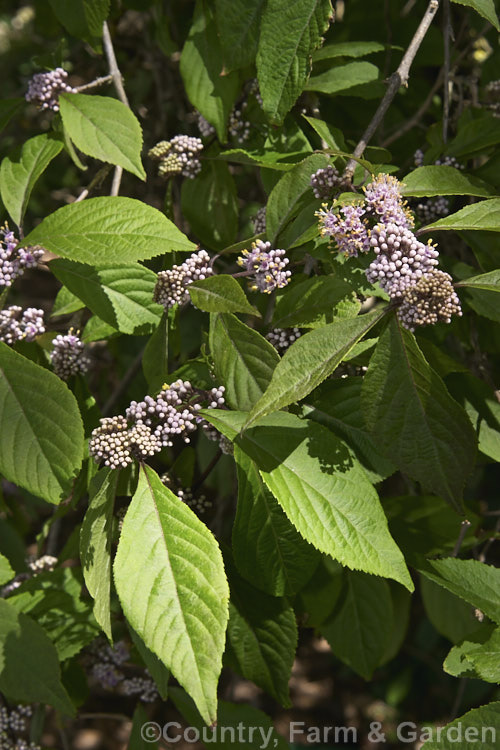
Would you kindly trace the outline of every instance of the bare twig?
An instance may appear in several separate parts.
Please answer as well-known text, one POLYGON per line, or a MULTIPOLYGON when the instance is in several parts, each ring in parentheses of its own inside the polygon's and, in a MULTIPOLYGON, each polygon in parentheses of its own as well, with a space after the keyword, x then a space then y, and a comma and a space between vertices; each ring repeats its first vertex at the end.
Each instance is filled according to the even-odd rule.
POLYGON ((452 34, 451 21, 450 0, 443 0, 443 25, 444 47, 444 63, 443 70, 444 74, 443 97, 443 123, 442 128, 443 142, 447 143, 450 105, 450 43, 452 34))
MULTIPOLYGON (((119 99, 124 104, 130 108, 129 102, 123 84, 123 78, 118 66, 107 22, 103 22, 103 41, 104 49, 108 64, 110 74, 119 99)), ((120 187, 123 170, 120 166, 116 165, 110 195, 114 196, 118 195, 120 187)))
MULTIPOLYGON (((406 87, 411 65, 439 7, 439 0, 430 0, 428 7, 396 71, 390 76, 386 92, 375 114, 353 152, 353 157, 358 158, 362 156, 366 147, 381 123, 391 103, 402 84, 406 87)), ((348 161, 344 174, 345 177, 352 177, 357 163, 354 158, 348 161)))
POLYGON ((74 89, 77 93, 97 87, 113 81, 113 77, 110 73, 109 76, 99 77, 88 83, 80 86, 74 89))
POLYGON ((95 187, 99 186, 104 180, 112 169, 112 165, 106 163, 96 174, 89 184, 88 187, 83 190, 75 200, 74 202, 79 202, 85 199, 95 187))
POLYGON ((461 524, 459 535, 455 544, 455 546, 451 555, 453 557, 457 557, 460 551, 463 541, 468 530, 472 523, 468 520, 466 518, 461 524))
POLYGON ((223 454, 221 449, 219 448, 213 458, 210 462, 197 481, 191 486, 192 492, 196 492, 198 488, 202 486, 204 482, 215 467, 223 454))

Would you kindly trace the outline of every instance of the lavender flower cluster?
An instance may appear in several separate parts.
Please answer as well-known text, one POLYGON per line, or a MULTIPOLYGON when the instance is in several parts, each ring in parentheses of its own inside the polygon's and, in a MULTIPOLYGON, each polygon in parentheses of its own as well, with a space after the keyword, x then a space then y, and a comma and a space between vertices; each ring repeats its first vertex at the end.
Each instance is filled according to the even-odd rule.
POLYGON ((310 184, 312 188, 314 196, 317 199, 330 197, 335 188, 339 188, 341 186, 342 180, 338 170, 332 165, 328 165, 327 167, 318 169, 311 177, 310 184))
POLYGON ((65 380, 74 375, 87 372, 91 364, 91 360, 86 353, 84 344, 78 336, 70 330, 67 335, 60 334, 55 337, 52 343, 53 348, 50 354, 50 358, 55 374, 62 379, 65 380))
POLYGON ((58 67, 53 70, 45 73, 38 73, 33 76, 28 84, 28 89, 25 95, 25 99, 29 102, 35 103, 40 109, 44 110, 49 109, 55 112, 59 112, 59 94, 63 92, 75 93, 75 89, 67 84, 68 73, 62 67, 58 67))
POLYGON ((12 231, 10 231, 6 225, 0 229, 0 287, 10 287, 16 278, 21 277, 26 269, 36 267, 37 263, 43 255, 43 249, 39 247, 34 247, 18 248, 19 242, 12 231))
POLYGON ((21 307, 14 305, 0 311, 0 340, 10 346, 21 340, 31 342, 39 335, 43 334, 45 330, 43 315, 43 310, 35 308, 28 308, 23 311, 21 307))
POLYGON ((33 710, 30 705, 26 705, 18 704, 15 708, 9 709, 5 706, 0 707, 0 750, 41 750, 40 746, 22 736, 28 734, 27 720, 32 716, 33 710))
POLYGON ((166 179, 177 174, 181 174, 186 177, 192 179, 201 171, 201 163, 199 159, 199 155, 203 149, 203 144, 200 138, 183 135, 178 135, 170 140, 161 141, 149 150, 149 156, 159 162, 158 169, 158 174, 166 179))
POLYGON ((192 254, 192 255, 180 265, 176 265, 170 270, 159 272, 154 291, 154 301, 164 306, 165 311, 177 304, 183 304, 189 301, 189 294, 187 288, 192 282, 204 279, 212 275, 213 271, 210 265, 210 257, 206 251, 202 250, 192 254))
POLYGON ((159 696, 158 691, 155 684, 148 671, 144 670, 144 676, 137 676, 127 677, 124 668, 130 656, 130 652, 124 641, 117 641, 113 647, 98 638, 89 648, 84 656, 85 665, 89 668, 91 677, 99 683, 106 690, 116 690, 122 695, 138 695, 143 702, 154 702, 159 696))
POLYGON ((363 218, 367 212, 361 205, 347 205, 340 207, 338 213, 332 209, 327 209, 326 205, 315 213, 320 219, 320 232, 322 236, 328 236, 334 239, 340 252, 355 257, 360 253, 366 253, 370 250, 369 227, 363 218))
POLYGON ((282 355, 289 347, 292 344, 301 336, 301 331, 296 327, 291 328, 275 328, 268 332, 265 337, 275 348, 282 355))
POLYGON ((259 291, 263 293, 271 293, 274 289, 286 286, 289 282, 291 274, 290 270, 284 270, 289 263, 289 259, 285 257, 286 250, 280 249, 271 249, 271 243, 258 240, 252 244, 252 251, 244 250, 237 262, 253 279, 251 286, 252 291, 259 291))
POLYGON ((206 391, 194 388, 189 381, 176 380, 172 385, 165 385, 156 397, 146 396, 142 402, 132 401, 126 411, 126 415, 101 418, 99 427, 93 430, 89 446, 90 454, 97 460, 112 468, 126 467, 135 459, 142 461, 160 452, 163 447, 172 446, 174 437, 180 437, 185 443, 189 443, 191 435, 204 420, 197 414, 201 408, 217 408, 224 404, 224 387, 216 387, 206 391))

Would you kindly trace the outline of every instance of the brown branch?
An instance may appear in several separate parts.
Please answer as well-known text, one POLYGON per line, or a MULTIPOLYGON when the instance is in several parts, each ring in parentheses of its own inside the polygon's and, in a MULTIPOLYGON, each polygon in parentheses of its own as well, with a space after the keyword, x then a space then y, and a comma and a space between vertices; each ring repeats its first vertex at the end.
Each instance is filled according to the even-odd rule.
POLYGON ((450 41, 452 36, 450 0, 443 0, 443 25, 444 47, 444 62, 443 71, 444 75, 443 96, 443 121, 442 130, 443 142, 447 143, 450 106, 450 41))
POLYGON ((113 76, 110 74, 107 76, 99 77, 88 83, 77 87, 74 90, 78 93, 87 90, 109 83, 113 80, 113 76))
POLYGON ((356 165, 355 159, 361 157, 366 147, 380 125, 391 103, 399 89, 403 85, 407 85, 411 65, 439 7, 439 0, 430 0, 428 7, 397 69, 389 79, 387 90, 376 112, 357 145, 353 153, 353 157, 348 162, 344 174, 345 178, 352 178, 356 165))
MULTIPOLYGON (((130 108, 129 102, 123 84, 123 78, 118 66, 107 22, 103 22, 103 44, 106 57, 108 64, 110 74, 112 78, 115 89, 120 100, 126 106, 130 108)), ((114 173, 112 187, 110 193, 111 197, 119 194, 120 187, 123 170, 121 166, 116 166, 114 173)))
POLYGON ((454 547, 451 557, 457 557, 459 553, 464 539, 467 532, 471 525, 471 523, 469 520, 465 519, 461 524, 460 532, 454 547))

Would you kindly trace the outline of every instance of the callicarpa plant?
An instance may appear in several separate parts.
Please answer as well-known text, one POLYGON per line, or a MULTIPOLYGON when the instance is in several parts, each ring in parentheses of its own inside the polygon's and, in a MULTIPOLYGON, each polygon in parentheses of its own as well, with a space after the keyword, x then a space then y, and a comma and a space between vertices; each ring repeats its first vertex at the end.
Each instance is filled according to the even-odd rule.
POLYGON ((4 83, 0 111, 0 750, 84 747, 104 748, 229 747, 268 748, 329 747, 498 748, 500 737, 500 579, 498 545, 500 534, 500 156, 499 24, 495 0, 259 0, 6 2, 0 16, 0 58, 4 83))

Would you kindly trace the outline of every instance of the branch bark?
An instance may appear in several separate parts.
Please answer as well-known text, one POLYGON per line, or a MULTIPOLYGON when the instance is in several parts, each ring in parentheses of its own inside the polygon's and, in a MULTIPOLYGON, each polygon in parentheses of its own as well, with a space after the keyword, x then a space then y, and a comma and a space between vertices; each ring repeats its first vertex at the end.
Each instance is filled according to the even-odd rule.
MULTIPOLYGON (((103 22, 103 44, 106 57, 108 64, 109 72, 112 78, 115 89, 120 100, 126 107, 131 108, 123 85, 123 78, 118 66, 107 22, 103 22)), ((115 168, 110 195, 115 196, 119 194, 120 187, 123 170, 121 166, 116 166, 115 168)))

